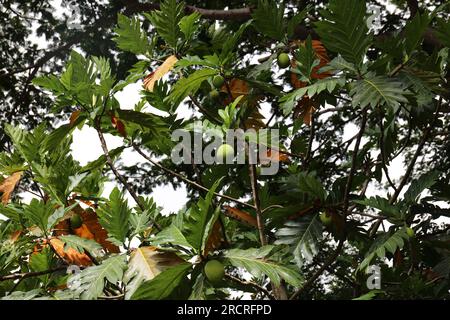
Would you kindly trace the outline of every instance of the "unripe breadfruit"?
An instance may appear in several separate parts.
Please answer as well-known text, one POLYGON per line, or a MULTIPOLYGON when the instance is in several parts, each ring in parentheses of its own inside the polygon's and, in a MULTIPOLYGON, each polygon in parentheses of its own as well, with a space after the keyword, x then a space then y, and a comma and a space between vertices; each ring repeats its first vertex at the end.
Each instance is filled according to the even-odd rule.
POLYGON ((407 227, 406 230, 407 235, 411 238, 415 236, 415 233, 413 229, 409 227, 407 227))
POLYGON ((82 224, 82 220, 80 216, 81 215, 76 214, 70 217, 70 224, 73 229, 75 229, 80 228, 82 224))
POLYGON ((215 100, 215 99, 219 98, 220 94, 218 90, 215 89, 211 91, 210 94, 210 98, 215 100))
POLYGON ((281 68, 286 68, 290 66, 290 60, 289 55, 285 53, 282 53, 278 55, 277 60, 278 66, 281 68))
POLYGON ((217 149, 216 153, 216 157, 219 159, 223 159, 228 157, 228 155, 234 156, 234 150, 232 146, 228 144, 223 144, 217 149))
POLYGON ((223 278, 225 274, 225 270, 223 264, 220 262, 216 260, 210 260, 205 264, 204 269, 205 274, 207 278, 210 282, 214 284, 220 282, 223 278))
POLYGON ((319 217, 320 217, 321 222, 325 225, 327 226, 331 224, 332 220, 331 214, 330 216, 328 213, 324 212, 322 212, 319 217))
POLYGON ((217 75, 213 78, 212 82, 215 88, 221 88, 224 83, 224 79, 221 75, 217 75))

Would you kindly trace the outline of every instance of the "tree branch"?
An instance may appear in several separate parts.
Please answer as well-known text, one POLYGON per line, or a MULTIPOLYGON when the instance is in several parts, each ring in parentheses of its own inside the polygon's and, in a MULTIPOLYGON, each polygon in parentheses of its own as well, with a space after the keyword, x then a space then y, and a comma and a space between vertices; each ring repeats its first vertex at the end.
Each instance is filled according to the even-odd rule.
MULTIPOLYGON (((251 8, 249 7, 225 10, 215 9, 206 9, 200 8, 190 5, 185 5, 185 12, 189 14, 195 12, 200 13, 204 18, 214 20, 226 20, 243 21, 251 19, 251 8)), ((125 13, 128 15, 140 12, 145 12, 157 10, 160 10, 160 3, 141 3, 137 0, 122 0, 122 2, 126 8, 125 13)))
POLYGON ((343 245, 345 241, 345 239, 341 239, 337 247, 334 252, 328 259, 305 283, 302 287, 293 293, 289 299, 290 300, 291 300, 295 299, 306 291, 322 273, 334 263, 343 248, 343 245))
MULTIPOLYGON (((438 102, 434 116, 432 121, 424 133, 420 142, 415 152, 399 185, 389 201, 392 204, 396 202, 402 190, 405 186, 409 179, 413 171, 416 162, 433 130, 435 122, 436 122, 439 116, 439 111, 442 101, 442 97, 438 102)), ((383 220, 379 219, 371 226, 370 230, 370 236, 374 236, 380 225, 383 220)))
POLYGON ((384 151, 384 131, 383 118, 381 117, 379 122, 380 128, 380 139, 379 141, 380 151, 382 166, 384 172, 387 180, 389 184, 394 190, 394 192, 397 192, 397 189, 395 185, 391 179, 386 165, 386 159, 384 151))
MULTIPOLYGON (((163 166, 157 162, 152 159, 140 149, 137 145, 133 143, 132 146, 138 153, 148 161, 165 172, 180 179, 181 180, 203 191, 209 192, 209 189, 203 186, 196 182, 191 180, 184 176, 170 169, 163 166)), ((252 205, 239 200, 232 197, 214 192, 214 195, 228 200, 239 204, 243 206, 248 207, 254 209, 256 208, 252 205)))
POLYGON ((189 97, 194 105, 199 109, 201 113, 207 117, 209 117, 211 121, 217 124, 221 124, 221 121, 211 112, 207 109, 203 107, 196 97, 192 96, 194 95, 189 95, 189 97))
POLYGON ((272 300, 276 300, 276 298, 265 288, 253 282, 249 281, 245 281, 238 278, 230 274, 225 274, 225 278, 244 286, 249 286, 254 288, 259 291, 260 291, 265 294, 268 298, 272 300))
POLYGON ((256 165, 250 163, 249 165, 250 179, 254 204, 256 213, 258 231, 261 244, 263 246, 267 244, 267 240, 265 235, 264 226, 264 220, 262 211, 260 206, 260 202, 258 188, 256 170, 256 165))
POLYGON ((356 139, 355 146, 352 157, 352 165, 348 176, 344 195, 343 206, 343 211, 344 215, 348 215, 349 199, 350 193, 354 175, 356 171, 357 159, 358 154, 362 137, 365 131, 366 124, 367 120, 367 109, 363 110, 361 123, 360 130, 358 134, 356 139))
POLYGON ((411 14, 411 18, 415 16, 417 13, 419 9, 419 5, 417 0, 407 0, 407 4, 411 14))
MULTIPOLYGON (((145 211, 145 206, 141 202, 139 198, 123 176, 119 173, 112 160, 110 156, 104 136, 101 129, 100 122, 100 118, 98 118, 96 122, 96 130, 101 143, 101 146, 106 159, 108 165, 113 172, 116 177, 122 184, 130 194, 137 204, 142 211, 145 211)), ((158 230, 161 230, 161 227, 154 220, 153 223, 158 230)))
POLYGON ((43 271, 34 272, 20 273, 15 273, 3 276, 0 277, 0 282, 5 281, 11 280, 22 279, 33 277, 54 273, 62 270, 66 270, 68 266, 62 266, 60 267, 43 271))

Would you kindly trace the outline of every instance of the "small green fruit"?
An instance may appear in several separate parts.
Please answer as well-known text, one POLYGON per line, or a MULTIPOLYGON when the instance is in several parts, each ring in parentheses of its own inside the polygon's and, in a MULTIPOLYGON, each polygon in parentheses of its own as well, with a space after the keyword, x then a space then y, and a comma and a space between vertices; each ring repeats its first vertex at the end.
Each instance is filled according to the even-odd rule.
POLYGON ((282 53, 278 55, 277 60, 278 66, 281 68, 286 68, 290 66, 290 60, 289 55, 285 53, 282 53))
POLYGON ((70 224, 72 228, 72 229, 76 229, 81 227, 82 223, 82 219, 81 219, 80 215, 76 214, 70 217, 70 224))
POLYGON ((224 159, 228 157, 229 156, 234 156, 234 150, 232 146, 228 144, 223 144, 217 149, 216 153, 216 157, 219 159, 224 159))
POLYGON ((331 214, 330 216, 328 213, 324 212, 322 212, 319 217, 320 217, 321 222, 325 225, 327 226, 331 224, 332 220, 331 214))
POLYGON ((406 230, 407 235, 411 238, 415 236, 415 233, 413 229, 409 227, 407 227, 406 230))
POLYGON ((218 90, 215 89, 211 91, 210 94, 210 98, 214 100, 218 99, 220 95, 220 94, 218 90))
POLYGON ((225 270, 223 264, 220 262, 216 260, 210 260, 205 264, 204 269, 205 274, 207 278, 211 283, 215 284, 220 282, 223 278, 225 274, 225 270))
POLYGON ((217 75, 213 78, 212 82, 215 88, 221 88, 224 83, 225 80, 224 79, 221 75, 217 75))

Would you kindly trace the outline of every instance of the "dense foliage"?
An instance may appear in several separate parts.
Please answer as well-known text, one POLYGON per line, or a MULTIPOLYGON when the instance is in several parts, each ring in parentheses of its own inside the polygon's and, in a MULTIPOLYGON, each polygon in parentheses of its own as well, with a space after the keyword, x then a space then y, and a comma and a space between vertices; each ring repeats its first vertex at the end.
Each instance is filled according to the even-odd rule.
MULTIPOLYGON (((60 72, 37 75, 39 69, 28 74, 9 72, 8 76, 26 77, 26 86, 40 97, 24 103, 52 117, 69 114, 68 122, 52 130, 44 121, 33 129, 1 122, 8 141, 0 159, 0 214, 7 218, 0 225, 0 294, 6 299, 226 299, 249 293, 256 299, 354 299, 449 298, 450 259, 448 225, 450 193, 449 180, 449 94, 448 75, 450 24, 448 7, 435 0, 419 8, 416 1, 394 1, 403 14, 370 12, 365 0, 320 1, 316 3, 262 0, 250 3, 248 7, 226 11, 202 9, 173 0, 165 0, 158 4, 126 6, 128 15, 119 13, 113 31, 90 38, 103 37, 116 46, 115 50, 86 55, 75 49, 60 72), (223 132, 228 129, 279 129, 282 148, 275 147, 256 164, 173 164, 169 158, 176 143, 170 134, 179 128, 192 132, 195 120, 202 120, 203 128, 223 132), (166 217, 147 195, 152 186, 162 183, 186 184, 190 197, 185 209, 166 217), (83 167, 72 157, 70 149, 75 128, 94 127, 104 155, 83 167), (142 100, 131 110, 124 110, 114 95, 137 81, 143 81, 142 100), (132 149, 144 164, 130 167, 119 162, 123 150, 132 149), (391 178, 393 160, 404 157, 404 171, 398 180, 391 178), (277 175, 260 175, 260 170, 268 160, 280 163, 277 175), (380 268, 381 288, 370 287, 367 280, 375 266, 380 268), (122 146, 109 151, 104 134, 115 135, 123 140, 122 146), (185 102, 195 111, 189 119, 177 118, 177 110, 185 102), (107 198, 103 197, 103 183, 113 180, 118 185, 107 198), (28 190, 35 195, 32 201, 23 202, 19 192, 28 190), (271 106, 269 119, 262 116, 264 106, 271 106), (350 138, 344 136, 344 129, 356 128, 350 138), (150 106, 164 113, 163 117, 151 112, 150 106), (126 73, 119 67, 131 64, 126 73), (366 195, 376 189, 378 196, 366 195)), ((19 81, 2 92, 2 99, 13 99, 9 110, 15 110, 19 81)), ((93 7, 94 13, 115 14, 122 6, 111 9, 93 7)), ((56 43, 58 30, 40 30, 56 43)), ((32 57, 16 53, 22 60, 32 57)))

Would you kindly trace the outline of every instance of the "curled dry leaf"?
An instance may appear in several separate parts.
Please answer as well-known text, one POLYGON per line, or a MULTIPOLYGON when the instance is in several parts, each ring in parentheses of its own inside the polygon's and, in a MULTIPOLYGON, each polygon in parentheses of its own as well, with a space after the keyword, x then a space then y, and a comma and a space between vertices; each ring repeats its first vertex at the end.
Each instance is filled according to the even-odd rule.
MULTIPOLYGON (((313 68, 311 75, 311 79, 323 79, 331 76, 330 72, 319 73, 319 70, 329 63, 329 59, 326 50, 321 41, 317 40, 312 40, 312 46, 316 54, 316 57, 320 60, 318 65, 313 68)), ((302 100, 298 102, 294 115, 295 118, 301 117, 306 125, 311 125, 312 115, 317 108, 317 102, 305 95, 302 100)), ((302 88, 309 85, 305 82, 300 81, 296 73, 291 72, 291 83, 295 89, 302 88)), ((306 42, 302 41, 295 41, 293 42, 299 46, 304 46, 306 42)), ((296 67, 296 63, 294 59, 291 61, 291 65, 294 69, 296 67)))
POLYGON ((144 80, 144 81, 143 85, 145 89, 151 92, 153 91, 155 83, 171 70, 172 70, 174 66, 178 60, 176 56, 175 55, 171 55, 165 60, 163 64, 159 66, 156 70, 147 76, 144 80))
POLYGON ((11 242, 15 242, 19 239, 22 234, 22 230, 17 230, 13 232, 10 236, 10 238, 11 242))
POLYGON ((226 215, 231 218, 235 219, 239 221, 254 227, 257 227, 257 223, 256 218, 251 215, 248 213, 233 207, 228 206, 224 206, 225 210, 225 215, 226 215))
POLYGON ((69 220, 68 218, 61 221, 57 224, 53 230, 53 235, 56 236, 74 234, 80 237, 87 239, 94 240, 100 244, 105 250, 111 253, 119 253, 120 249, 116 246, 107 240, 108 236, 107 231, 102 227, 98 221, 98 217, 94 210, 90 208, 84 210, 81 206, 77 206, 72 209, 72 214, 76 214, 80 215, 82 222, 82 226, 73 230, 70 226, 69 220))
POLYGON ((13 192, 21 177, 23 173, 22 171, 19 171, 14 173, 9 177, 4 180, 3 181, 0 185, 0 192, 2 192, 1 201, 3 205, 6 205, 9 201, 13 192))
POLYGON ((127 135, 124 123, 117 117, 113 115, 111 115, 111 122, 113 126, 123 137, 127 137, 127 135))
POLYGON ((74 125, 76 121, 79 117, 81 113, 81 110, 77 110, 73 112, 70 117, 69 121, 70 127, 74 127, 72 126, 74 125))
POLYGON ((268 149, 266 155, 260 156, 260 162, 262 165, 266 165, 272 162, 285 162, 285 163, 290 161, 289 157, 285 154, 278 151, 280 150, 271 149, 268 149))
POLYGON ((64 246, 64 242, 56 238, 52 238, 54 239, 50 239, 50 244, 57 254, 65 261, 69 264, 74 264, 80 266, 88 266, 92 264, 92 262, 88 255, 79 252, 73 248, 69 248, 65 249, 64 246))
POLYGON ((203 256, 207 256, 209 253, 214 251, 220 248, 225 241, 224 236, 224 232, 222 226, 222 224, 218 219, 214 224, 210 235, 207 241, 203 252, 203 256))

